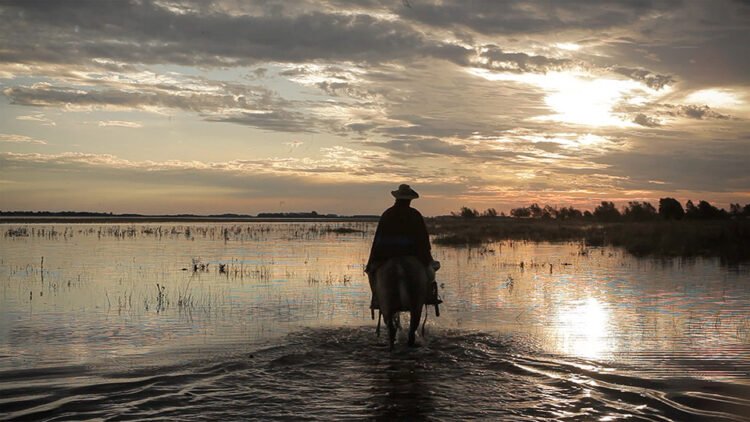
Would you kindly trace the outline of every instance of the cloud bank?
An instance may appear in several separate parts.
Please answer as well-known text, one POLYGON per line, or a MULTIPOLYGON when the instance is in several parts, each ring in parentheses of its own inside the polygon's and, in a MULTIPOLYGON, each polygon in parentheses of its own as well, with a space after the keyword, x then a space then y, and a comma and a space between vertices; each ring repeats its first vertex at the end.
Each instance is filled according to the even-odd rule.
MULTIPOLYGON (((475 206, 511 207, 529 201, 592 204, 602 199, 653 199, 665 193, 687 196, 699 193, 708 199, 747 198, 749 182, 742 169, 748 161, 750 58, 744 51, 750 40, 750 7, 746 2, 616 1, 410 1, 365 0, 356 2, 307 0, 301 2, 146 1, 6 2, 0 3, 0 89, 7 133, 0 136, 1 178, 15 182, 0 186, 11 207, 40 203, 58 175, 94 174, 125 196, 134 191, 120 182, 120 177, 165 189, 194 184, 217 193, 220 205, 262 208, 283 195, 327 211, 378 212, 371 199, 384 186, 408 181, 429 193, 432 213, 444 213, 463 202, 475 206), (351 189, 348 205, 324 190, 351 189), (199 150, 210 151, 215 160, 196 159, 199 150), (22 185, 34 199, 9 191, 22 185), (231 199, 234 188, 242 192, 243 203, 231 199), (149 150, 127 146, 148 143, 149 150)), ((203 208, 199 197, 179 203, 183 207, 203 208)))

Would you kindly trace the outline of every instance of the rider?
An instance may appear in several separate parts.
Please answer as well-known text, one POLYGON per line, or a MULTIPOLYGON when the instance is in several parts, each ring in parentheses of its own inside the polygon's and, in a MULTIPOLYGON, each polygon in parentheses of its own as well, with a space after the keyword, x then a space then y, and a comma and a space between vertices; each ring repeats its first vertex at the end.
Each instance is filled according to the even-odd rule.
MULTIPOLYGON (((418 198, 419 194, 404 183, 395 191, 390 192, 396 199, 395 204, 383 213, 378 223, 369 258, 365 271, 368 275, 370 286, 373 293, 371 304, 371 309, 379 309, 378 301, 374 293, 375 272, 380 265, 390 258, 398 256, 416 256, 424 266, 430 282, 434 283, 435 272, 439 267, 439 262, 433 260, 429 238, 424 220, 420 212, 410 206, 411 200, 418 198)), ((431 286, 426 304, 438 304, 437 289, 431 286)))

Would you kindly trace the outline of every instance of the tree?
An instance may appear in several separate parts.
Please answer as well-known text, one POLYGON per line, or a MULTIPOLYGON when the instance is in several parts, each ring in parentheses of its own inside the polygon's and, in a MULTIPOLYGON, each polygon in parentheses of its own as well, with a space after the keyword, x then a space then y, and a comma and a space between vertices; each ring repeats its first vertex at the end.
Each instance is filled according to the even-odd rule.
POLYGON ((656 209, 648 202, 630 201, 624 210, 623 216, 627 219, 633 221, 647 221, 655 219, 657 215, 656 209))
POLYGON ((743 208, 743 215, 746 217, 750 218, 750 204, 746 204, 743 208))
POLYGON ((528 208, 531 214, 531 217, 536 218, 541 218, 543 213, 543 209, 536 203, 532 203, 528 208))
POLYGON ((551 206, 547 205, 546 204, 542 211, 542 216, 540 216, 544 219, 550 219, 557 218, 558 213, 557 209, 551 206))
POLYGON ((699 211, 692 201, 693 200, 689 200, 686 202, 685 209, 685 217, 689 219, 694 219, 699 218, 699 211))
POLYGON ((698 218, 703 219, 716 219, 722 217, 723 211, 712 205, 708 201, 701 200, 697 206, 698 212, 698 218))
POLYGON ((496 209, 492 208, 488 208, 482 213, 482 217, 491 217, 489 218, 497 217, 498 214, 496 209))
POLYGON ((561 220, 579 219, 583 217, 582 211, 578 210, 571 206, 572 207, 563 207, 558 210, 557 214, 557 218, 561 220))
POLYGON ((512 217, 521 218, 527 218, 531 216, 531 212, 528 208, 524 207, 521 207, 517 208, 511 209, 510 214, 512 217))
POLYGON ((474 209, 467 207, 461 207, 459 214, 461 217, 466 218, 474 218, 478 216, 479 212, 475 209, 474 209))
POLYGON ((743 210, 740 204, 738 203, 733 203, 735 204, 730 204, 730 209, 729 213, 731 217, 737 218, 743 215, 743 210))
POLYGON ((615 206, 613 202, 609 201, 602 201, 600 205, 595 208, 593 215, 597 220, 604 221, 615 221, 619 219, 621 215, 615 206))
POLYGON ((685 212, 681 204, 675 199, 670 197, 666 197, 659 200, 659 210, 658 212, 661 217, 668 220, 671 219, 679 220, 683 218, 685 214, 685 212))

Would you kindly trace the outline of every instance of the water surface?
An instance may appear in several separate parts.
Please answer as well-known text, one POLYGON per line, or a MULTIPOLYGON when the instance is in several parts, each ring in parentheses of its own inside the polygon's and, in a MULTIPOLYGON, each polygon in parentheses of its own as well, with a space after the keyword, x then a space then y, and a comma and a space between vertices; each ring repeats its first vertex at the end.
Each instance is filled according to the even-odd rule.
POLYGON ((301 417, 310 419, 403 417, 453 420, 460 418, 594 420, 747 420, 750 408, 750 271, 747 266, 725 267, 715 260, 642 260, 610 248, 590 248, 577 243, 555 244, 500 242, 477 248, 434 247, 434 256, 444 264, 438 275, 445 301, 438 319, 431 310, 421 348, 410 349, 401 344, 390 354, 375 333, 368 306, 369 291, 363 271, 375 225, 369 223, 130 224, 126 225, 0 225, 0 418, 226 419, 301 417))

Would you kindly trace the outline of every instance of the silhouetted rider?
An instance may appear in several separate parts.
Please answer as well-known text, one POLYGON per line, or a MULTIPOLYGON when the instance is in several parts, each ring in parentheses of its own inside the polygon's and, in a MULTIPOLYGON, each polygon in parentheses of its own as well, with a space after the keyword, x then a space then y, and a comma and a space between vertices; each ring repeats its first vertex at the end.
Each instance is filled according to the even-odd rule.
MULTIPOLYGON (((390 193, 396 198, 395 204, 384 212, 379 220, 366 269, 373 294, 371 305, 371 309, 378 309, 379 305, 374 294, 375 273, 378 267, 390 258, 400 256, 416 256, 425 267, 430 281, 434 282, 434 273, 440 264, 433 260, 429 238, 424 220, 420 212, 410 206, 411 200, 418 198, 418 193, 405 184, 401 184, 397 190, 390 193)), ((437 299, 431 290, 427 303, 433 303, 437 299)))

